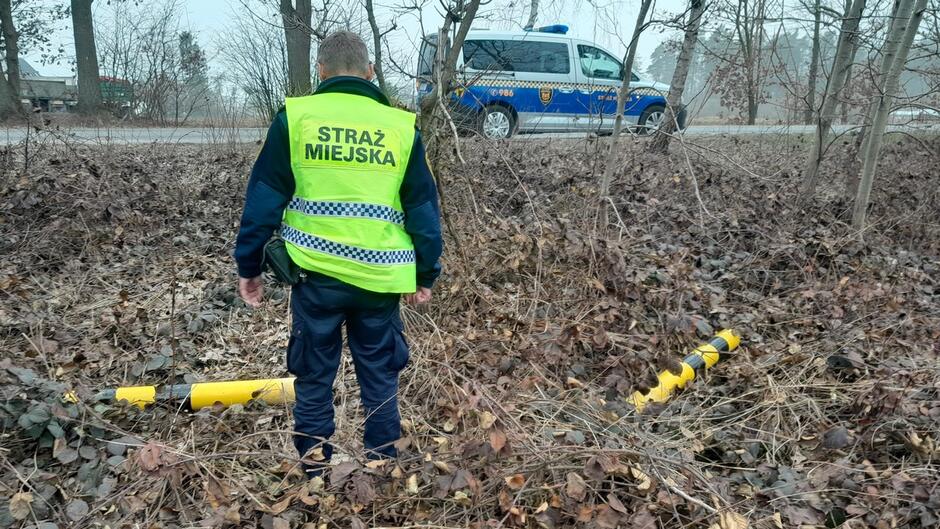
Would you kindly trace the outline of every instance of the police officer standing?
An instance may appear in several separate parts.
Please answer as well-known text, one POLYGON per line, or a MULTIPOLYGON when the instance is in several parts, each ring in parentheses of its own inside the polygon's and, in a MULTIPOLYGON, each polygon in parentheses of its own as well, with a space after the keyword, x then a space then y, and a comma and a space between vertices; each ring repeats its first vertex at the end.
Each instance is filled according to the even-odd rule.
MULTIPOLYGON (((291 260, 304 270, 306 279, 293 287, 291 301, 293 320, 287 355, 287 368, 295 377, 295 445, 302 458, 319 446, 327 462, 333 450, 327 441, 334 432, 333 383, 341 358, 343 323, 358 379, 365 416, 364 444, 368 457, 396 457, 394 443, 400 436, 400 418, 397 402, 398 377, 409 357, 399 314, 400 297, 411 303, 425 303, 431 299, 431 288, 440 271, 442 244, 437 194, 413 113, 392 107, 385 95, 372 84, 373 70, 365 43, 355 33, 340 31, 327 36, 319 46, 317 69, 321 82, 313 95, 290 98, 274 119, 250 176, 235 252, 238 267, 240 296, 251 306, 260 306, 263 290, 261 274, 264 245, 278 228, 291 260)), ((315 465, 304 465, 312 476, 320 471, 315 465)))

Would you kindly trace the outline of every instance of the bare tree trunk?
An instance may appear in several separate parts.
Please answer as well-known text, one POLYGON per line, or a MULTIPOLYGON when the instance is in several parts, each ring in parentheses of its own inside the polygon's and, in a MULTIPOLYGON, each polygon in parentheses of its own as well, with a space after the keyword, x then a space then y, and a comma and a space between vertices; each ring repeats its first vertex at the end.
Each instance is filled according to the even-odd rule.
MULTIPOLYGON (((856 138, 856 145, 859 155, 868 150, 868 143, 870 139, 869 130, 871 123, 871 117, 875 115, 880 102, 880 98, 884 93, 884 86, 885 78, 893 63, 903 36, 903 30, 897 27, 905 24, 909 21, 913 6, 913 2, 909 0, 894 0, 890 23, 886 35, 882 50, 882 62, 879 70, 874 73, 874 84, 877 94, 870 102, 865 116, 867 121, 863 124, 856 138), (897 35, 896 39, 892 40, 892 35, 897 35)), ((851 187, 850 182, 847 187, 851 187)))
POLYGON ((525 29, 532 29, 536 23, 538 12, 539 4, 539 0, 530 0, 530 8, 529 17, 527 22, 525 26, 524 25, 525 29))
POLYGON ((449 94, 454 78, 457 59, 461 50, 467 34, 479 8, 482 0, 471 0, 464 6, 458 6, 453 14, 445 18, 445 24, 439 34, 438 43, 438 55, 441 59, 437 68, 437 78, 434 83, 432 91, 421 100, 420 109, 420 130, 427 140, 431 135, 430 127, 442 96, 449 94), (449 30, 451 21, 457 19, 460 23, 449 49, 445 47, 446 35, 449 30))
POLYGON ((9 91, 14 103, 14 108, 18 108, 20 99, 20 80, 18 40, 18 35, 12 17, 12 11, 11 0, 0 0, 0 27, 2 31, 6 64, 7 83, 9 87, 9 91))
POLYGON ((899 78, 905 67, 909 52, 926 8, 927 0, 902 0, 898 10, 898 25, 892 24, 893 32, 887 35, 885 45, 892 51, 893 61, 881 77, 883 82, 880 96, 877 100, 877 105, 871 118, 871 126, 863 157, 863 166, 853 214, 853 227, 860 235, 865 227, 866 217, 875 173, 889 113, 899 86, 899 78))
MULTIPOLYGON (((854 39, 852 49, 850 55, 850 61, 846 70, 845 81, 840 91, 840 96, 847 93, 852 79, 852 70, 854 65, 854 61, 858 48, 858 40, 854 39)), ((846 97, 842 97, 842 102, 840 106, 840 115, 841 123, 846 124, 848 121, 848 111, 849 101, 846 97)))
POLYGON ((8 83, 4 82, 2 65, 0 65, 0 121, 1 121, 9 117, 13 110, 13 99, 8 83))
POLYGON ((389 94, 385 79, 382 62, 382 37, 383 33, 380 30, 376 19, 372 0, 365 0, 365 5, 368 19, 371 29, 373 37, 374 53, 374 65, 375 75, 381 90, 387 97, 389 94))
POLYGON ((816 105, 817 80, 820 58, 820 39, 821 11, 820 0, 815 0, 814 7, 814 25, 810 67, 808 74, 806 105, 803 121, 805 125, 811 125, 813 122, 813 116, 817 110, 816 105))
POLYGON ((642 0, 633 34, 625 55, 622 67, 621 84, 618 91, 613 132, 610 139, 605 168, 599 186, 598 199, 599 227, 606 231, 608 225, 607 204, 609 197, 609 191, 615 168, 618 163, 618 145, 623 126, 623 116, 625 108, 625 104, 629 91, 629 84, 632 78, 632 68, 636 53, 639 38, 645 27, 645 20, 653 0, 642 0))
POLYGON ((311 0, 280 0, 280 11, 284 27, 288 61, 288 96, 300 96, 309 94, 311 90, 311 64, 310 59, 311 37, 311 0))
POLYGON ((848 6, 842 20, 838 42, 830 77, 827 83, 820 111, 817 118, 814 143, 808 154, 801 187, 801 194, 804 200, 815 192, 818 181, 819 165, 822 161, 840 95, 847 82, 847 76, 852 64, 857 43, 859 24, 866 0, 853 0, 848 6))
POLYGON ((71 12, 75 45, 78 92, 78 112, 88 115, 96 113, 101 105, 101 98, 100 79, 95 40, 93 20, 91 8, 93 0, 71 0, 71 12))
POLYGON ((747 125, 755 125, 759 108, 757 89, 758 91, 760 89, 750 84, 747 95, 748 103, 747 125))
POLYGON ((689 4, 689 17, 685 29, 683 41, 672 78, 668 95, 664 123, 650 144, 649 149, 655 152, 666 152, 672 135, 677 129, 676 110, 680 108, 691 63, 698 38, 701 19, 706 7, 705 0, 691 0, 689 4))

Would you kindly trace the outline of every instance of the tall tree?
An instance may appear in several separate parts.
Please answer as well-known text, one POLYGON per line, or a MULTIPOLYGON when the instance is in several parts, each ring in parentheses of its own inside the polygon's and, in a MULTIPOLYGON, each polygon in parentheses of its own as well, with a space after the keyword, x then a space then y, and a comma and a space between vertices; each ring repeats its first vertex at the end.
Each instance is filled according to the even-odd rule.
POLYGON ((716 11, 730 24, 730 31, 724 30, 721 26, 717 29, 729 43, 718 56, 721 62, 714 75, 715 89, 721 96, 722 105, 731 108, 736 108, 750 126, 755 123, 760 105, 767 99, 766 88, 771 66, 770 53, 776 43, 766 32, 766 23, 771 16, 772 0, 725 0, 716 7, 716 11))
POLYGON ((100 79, 92 13, 91 7, 93 0, 71 0, 71 8, 75 48, 78 88, 78 111, 84 114, 92 114, 98 111, 101 104, 101 98, 100 79))
POLYGON ((667 105, 664 123, 650 145, 650 149, 654 151, 665 152, 668 148, 671 135, 677 129, 676 110, 680 107, 686 84, 690 67, 699 35, 699 29, 706 5, 704 0, 690 0, 683 41, 673 74, 667 99, 667 105))
POLYGON ((288 63, 285 40, 279 28, 258 17, 248 14, 242 14, 233 18, 232 23, 221 36, 221 56, 228 81, 237 86, 246 94, 249 109, 260 119, 267 121, 271 120, 283 103, 288 84, 288 63))
POLYGON ((13 17, 11 0, 0 0, 0 30, 2 30, 3 45, 6 65, 6 82, 8 86, 8 97, 12 97, 14 104, 14 109, 19 107, 20 92, 19 48, 18 44, 19 38, 14 22, 13 17))
POLYGON ((0 120, 3 120, 9 117, 12 112, 14 107, 13 102, 13 98, 10 92, 8 83, 4 82, 2 78, 3 76, 3 68, 0 66, 0 120))
POLYGON ((280 11, 284 27, 288 60, 288 73, 289 77, 288 96, 308 95, 311 91, 311 63, 310 59, 311 41, 311 0, 280 0, 280 11))
POLYGON ((821 23, 821 7, 820 0, 815 0, 812 7, 812 11, 814 18, 814 23, 812 37, 812 47, 810 65, 808 75, 806 102, 806 107, 804 111, 803 121, 805 125, 811 125, 813 121, 813 117, 816 110, 816 102, 817 82, 820 59, 821 23))
POLYGON ((524 27, 527 29, 532 29, 536 22, 538 14, 539 4, 539 0, 530 0, 530 9, 528 19, 524 27))
POLYGON ((382 92, 389 96, 390 94, 386 82, 384 72, 382 54, 382 38, 385 34, 394 29, 394 25, 389 29, 384 32, 380 30, 375 13, 373 0, 365 0, 365 5, 368 19, 373 36, 374 58, 373 64, 377 81, 382 92))
POLYGON ((482 0, 457 0, 446 5, 447 13, 443 24, 438 33, 433 69, 434 81, 431 92, 422 98, 420 102, 420 129, 426 140, 432 137, 432 128, 441 99, 452 91, 455 78, 456 62, 482 0), (455 23, 459 23, 452 38, 448 37, 455 23))
MULTIPOLYGON (((856 143, 860 154, 868 149, 869 135, 872 117, 877 113, 877 108, 880 103, 880 96, 883 96, 885 78, 895 60, 903 39, 903 30, 897 26, 907 24, 910 20, 910 13, 906 12, 909 8, 913 13, 914 4, 901 0, 894 0, 893 8, 884 43, 881 52, 882 61, 879 70, 875 71, 872 76, 876 93, 869 103, 869 107, 866 114, 866 121, 861 128, 856 138, 856 143)), ((858 178, 846 178, 846 195, 849 196, 857 192, 858 178)))
POLYGON ((885 40, 884 57, 892 56, 879 78, 879 92, 873 105, 868 136, 862 155, 863 163, 853 214, 853 227, 860 235, 865 227, 867 211, 874 178, 889 113, 899 86, 899 80, 907 62, 907 58, 926 8, 927 0, 899 0, 894 21, 891 26, 885 40))
POLYGON ((801 186, 801 194, 805 199, 812 195, 818 182, 819 166, 826 151, 839 99, 848 81, 848 76, 858 44, 860 23, 866 0, 851 0, 847 5, 843 16, 835 55, 820 110, 817 116, 814 143, 808 153, 801 186))
POLYGON ((625 54, 621 71, 621 84, 618 90, 613 132, 610 138, 604 172, 599 185, 598 199, 599 227, 606 232, 608 225, 607 202, 609 198, 609 191, 613 176, 614 169, 618 163, 618 145, 623 126, 623 116, 629 91, 629 83, 632 77, 632 69, 636 54, 639 38, 647 25, 646 18, 653 0, 642 0, 633 33, 625 54))

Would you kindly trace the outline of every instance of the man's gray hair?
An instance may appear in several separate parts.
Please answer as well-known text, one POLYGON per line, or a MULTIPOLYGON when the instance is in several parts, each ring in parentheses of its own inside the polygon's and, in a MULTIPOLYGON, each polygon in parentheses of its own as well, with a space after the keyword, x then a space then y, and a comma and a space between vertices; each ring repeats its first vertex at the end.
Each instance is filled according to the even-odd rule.
POLYGON ((355 33, 343 30, 332 33, 322 40, 319 46, 317 61, 330 76, 345 74, 359 74, 364 76, 368 73, 370 61, 367 47, 363 40, 355 33))

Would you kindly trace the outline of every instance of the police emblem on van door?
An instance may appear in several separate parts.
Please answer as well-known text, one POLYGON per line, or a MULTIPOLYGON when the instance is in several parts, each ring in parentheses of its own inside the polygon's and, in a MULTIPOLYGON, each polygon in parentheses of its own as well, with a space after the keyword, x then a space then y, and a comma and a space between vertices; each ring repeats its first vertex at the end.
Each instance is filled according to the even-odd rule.
POLYGON ((552 101, 554 92, 552 88, 548 86, 542 86, 539 90, 539 96, 540 100, 544 105, 548 105, 552 101))

